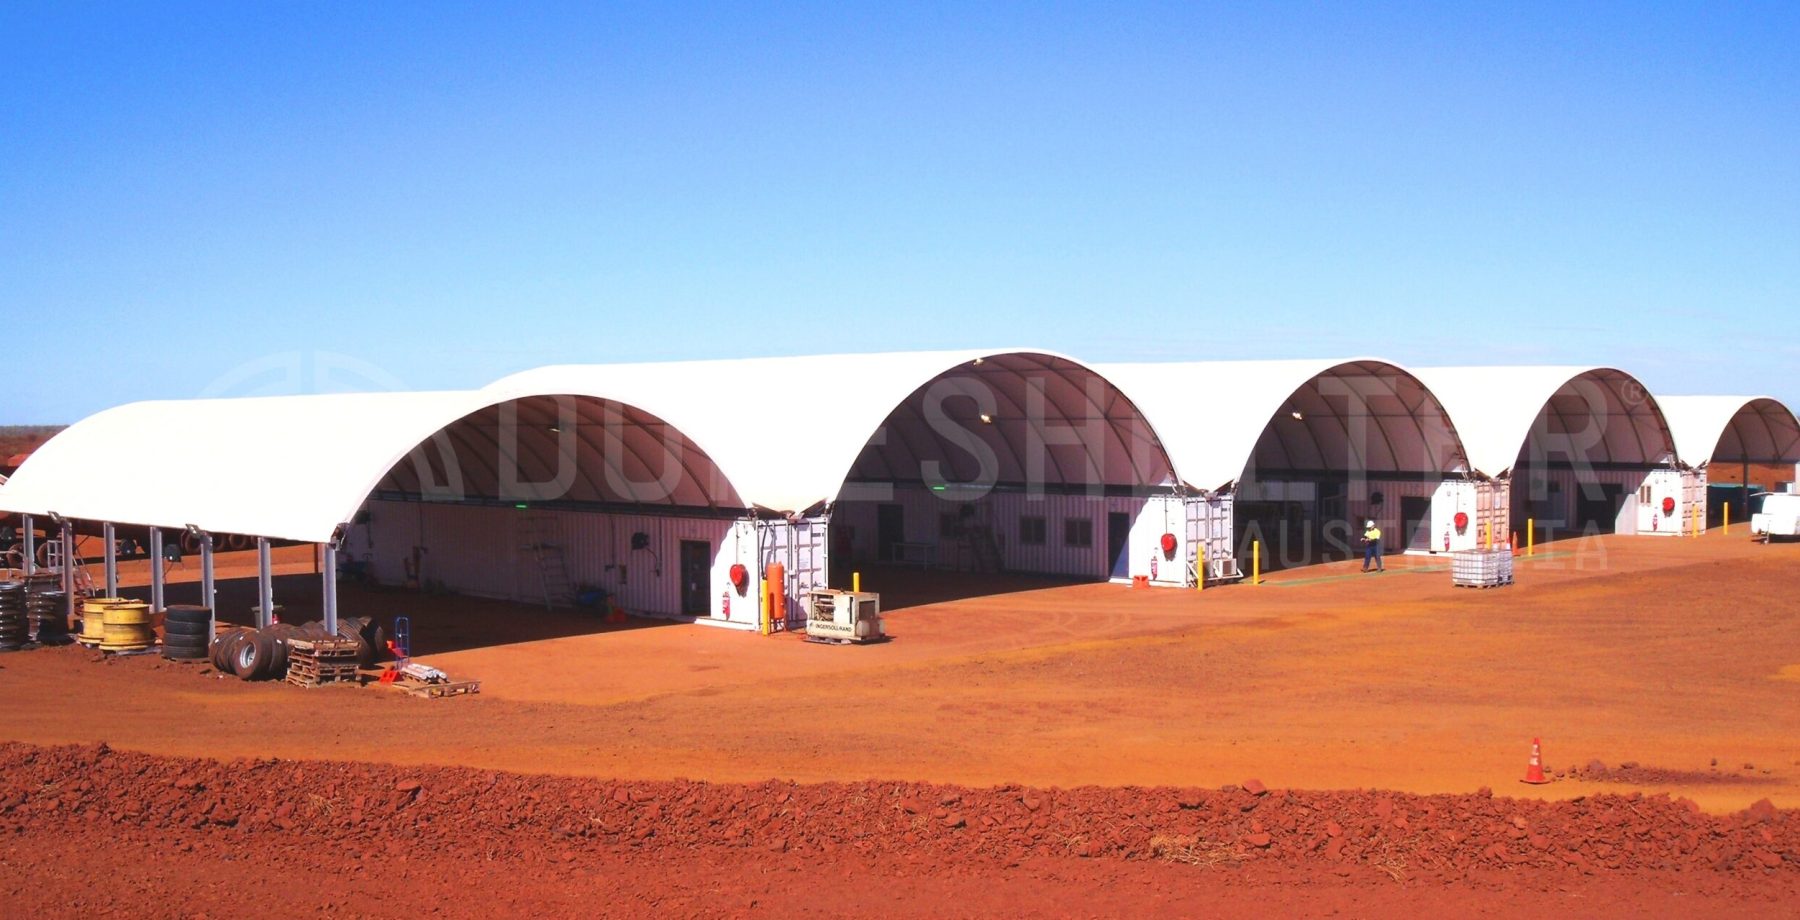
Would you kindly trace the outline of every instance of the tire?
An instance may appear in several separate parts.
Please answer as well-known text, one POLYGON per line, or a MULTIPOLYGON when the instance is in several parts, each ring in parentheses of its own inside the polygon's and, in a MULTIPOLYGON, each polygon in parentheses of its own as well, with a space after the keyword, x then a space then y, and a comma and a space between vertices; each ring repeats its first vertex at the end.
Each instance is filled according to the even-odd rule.
POLYGON ((164 623, 165 641, 170 637, 179 636, 188 636, 201 637, 202 643, 211 630, 209 623, 204 620, 197 622, 187 622, 168 618, 164 623))
POLYGON ((268 672, 270 676, 279 678, 285 675, 290 648, 289 640, 303 634, 299 628, 290 624, 274 624, 265 631, 271 638, 272 656, 268 672))
POLYGON ((221 672, 229 672, 233 670, 229 663, 237 645, 248 631, 245 627, 236 627, 214 637, 210 644, 211 658, 214 667, 221 672))
POLYGON ((192 605, 173 605, 165 608, 165 623, 175 622, 209 624, 212 618, 212 611, 207 607, 192 605))
POLYGON ((204 644, 194 644, 179 642, 165 642, 162 647, 161 655, 164 659, 190 661, 205 660, 208 656, 208 647, 204 644))
POLYGON ((386 659, 388 655, 385 629, 378 624, 371 625, 368 644, 371 653, 361 662, 361 666, 366 668, 386 659))
POLYGON ((337 631, 339 636, 357 641, 356 658, 359 667, 368 667, 374 660, 375 650, 368 637, 371 626, 371 619, 367 617, 339 618, 337 631))
POLYGON ((248 633, 238 642, 230 660, 233 672, 242 680, 249 681, 263 679, 269 676, 274 653, 275 638, 264 631, 253 631, 248 633))

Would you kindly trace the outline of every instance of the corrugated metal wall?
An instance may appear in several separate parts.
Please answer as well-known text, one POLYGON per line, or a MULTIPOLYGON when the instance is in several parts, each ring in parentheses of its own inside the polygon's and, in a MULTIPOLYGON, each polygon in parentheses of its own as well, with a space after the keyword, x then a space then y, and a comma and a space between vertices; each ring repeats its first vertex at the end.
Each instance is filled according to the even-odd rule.
MULTIPOLYGON (((855 560, 878 560, 877 531, 878 505, 891 504, 900 506, 905 543, 931 545, 938 566, 958 571, 970 568, 973 562, 960 539, 945 535, 946 517, 967 529, 991 531, 1006 571, 1097 578, 1114 577, 1114 560, 1108 558, 1110 514, 1124 515, 1127 542, 1148 504, 1147 498, 1126 496, 1045 495, 1035 497, 1019 492, 997 492, 976 500, 914 487, 895 488, 892 502, 844 501, 834 506, 832 520, 836 545, 848 549, 855 560), (1024 543, 1019 522, 1023 517, 1041 517, 1044 521, 1043 543, 1024 543), (1069 543, 1069 521, 1087 521, 1088 545, 1069 543)), ((1148 563, 1148 554, 1132 552, 1128 557, 1148 563)), ((1171 532, 1182 532, 1178 521, 1171 532)))
POLYGON ((1559 468, 1555 469, 1527 469, 1514 477, 1511 487, 1511 518, 1520 530, 1534 520, 1541 539, 1573 536, 1579 530, 1577 508, 1582 495, 1597 497, 1600 489, 1610 485, 1618 488, 1622 501, 1609 527, 1600 525, 1596 532, 1625 534, 1650 533, 1653 523, 1658 530, 1663 529, 1663 518, 1658 507, 1663 491, 1679 497, 1679 474, 1671 470, 1580 470, 1559 468), (1650 503, 1640 501, 1640 491, 1659 472, 1674 477, 1663 484, 1650 503), (1658 512, 1653 520, 1650 513, 1654 508, 1658 512))
POLYGON ((1329 481, 1298 479, 1248 481, 1242 484, 1236 499, 1247 503, 1240 509, 1237 554, 1240 560, 1251 555, 1250 541, 1260 539, 1264 569, 1314 563, 1336 555, 1358 555, 1366 520, 1374 520, 1382 532, 1384 552, 1395 553, 1409 549, 1440 550, 1443 531, 1450 527, 1460 496, 1467 500, 1473 515, 1475 495, 1469 490, 1465 496, 1451 487, 1458 482, 1422 476, 1394 478, 1365 478, 1329 481), (1404 526, 1407 499, 1420 499, 1426 501, 1412 529, 1404 526))
POLYGON ((578 585, 605 588, 628 613, 665 617, 694 617, 724 625, 753 628, 759 619, 761 566, 755 522, 689 517, 505 508, 469 505, 375 500, 369 503, 367 522, 355 528, 346 541, 347 550, 370 561, 372 573, 383 584, 405 584, 412 559, 418 558, 418 579, 428 588, 435 585, 462 594, 533 604, 544 602, 542 570, 528 545, 527 520, 543 521, 562 548, 570 579, 578 585), (705 542, 710 553, 703 607, 694 613, 683 609, 681 545, 684 541, 705 542), (744 563, 755 575, 742 593, 730 587, 729 570, 733 563, 744 563), (647 549, 631 549, 631 535, 642 532, 648 537, 647 549))

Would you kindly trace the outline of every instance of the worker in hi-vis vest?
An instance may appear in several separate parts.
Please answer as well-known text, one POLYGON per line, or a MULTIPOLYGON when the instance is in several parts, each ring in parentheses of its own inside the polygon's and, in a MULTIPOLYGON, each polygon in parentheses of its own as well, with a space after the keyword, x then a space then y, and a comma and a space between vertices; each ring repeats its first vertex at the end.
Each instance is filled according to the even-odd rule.
POLYGON ((1363 572, 1370 572, 1370 565, 1373 561, 1375 571, 1379 572, 1384 571, 1381 543, 1382 534, 1373 519, 1368 519, 1362 537, 1364 548, 1363 572))

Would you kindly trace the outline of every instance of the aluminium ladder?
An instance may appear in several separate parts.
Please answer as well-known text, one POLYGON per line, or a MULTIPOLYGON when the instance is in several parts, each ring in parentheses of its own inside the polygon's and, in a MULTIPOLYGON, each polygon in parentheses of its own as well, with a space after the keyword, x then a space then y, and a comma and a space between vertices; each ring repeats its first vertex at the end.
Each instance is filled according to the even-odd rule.
POLYGON ((554 516, 533 515, 521 520, 521 549, 532 553, 538 567, 546 611, 558 607, 572 607, 575 599, 575 589, 568 572, 566 558, 559 537, 558 521, 554 516))

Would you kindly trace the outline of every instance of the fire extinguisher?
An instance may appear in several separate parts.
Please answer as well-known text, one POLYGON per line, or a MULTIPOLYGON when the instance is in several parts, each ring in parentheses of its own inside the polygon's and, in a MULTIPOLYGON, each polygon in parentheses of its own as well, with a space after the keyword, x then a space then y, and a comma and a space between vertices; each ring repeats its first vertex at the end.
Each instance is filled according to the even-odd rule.
POLYGON ((723 591, 721 595, 722 603, 722 616, 728 618, 730 615, 730 591, 723 591))
POLYGON ((1448 552, 1451 547, 1451 532, 1449 528, 1446 528, 1444 539, 1444 551, 1448 552))
POLYGON ((1157 559, 1153 555, 1150 561, 1150 576, 1152 580, 1157 579, 1158 567, 1157 559))

